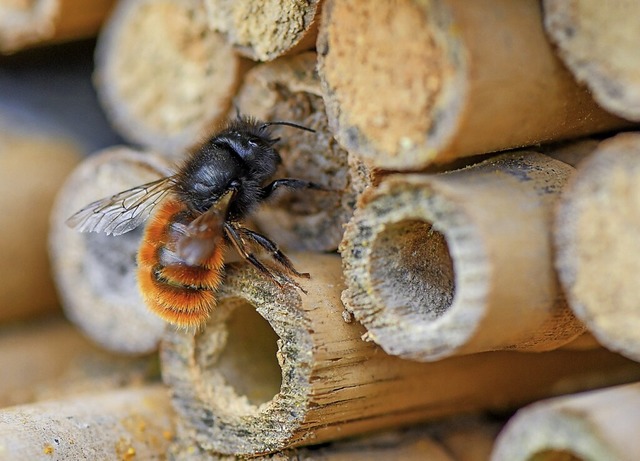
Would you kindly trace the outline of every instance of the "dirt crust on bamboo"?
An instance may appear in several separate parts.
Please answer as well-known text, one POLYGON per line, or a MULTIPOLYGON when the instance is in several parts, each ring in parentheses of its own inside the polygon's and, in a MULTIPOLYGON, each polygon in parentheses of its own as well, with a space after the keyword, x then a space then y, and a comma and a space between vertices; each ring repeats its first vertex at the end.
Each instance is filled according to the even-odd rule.
POLYGON ((196 0, 163 1, 141 0, 123 0, 119 4, 101 32, 96 50, 95 84, 97 92, 109 118, 122 135, 132 142, 175 156, 180 156, 186 148, 196 144, 222 122, 231 104, 231 100, 248 65, 247 61, 239 58, 221 36, 209 30, 206 23, 204 5, 196 0))
POLYGON ((313 48, 316 40, 322 0, 248 0, 240 2, 232 0, 204 0, 208 23, 212 29, 222 33, 240 54, 257 61, 271 61, 280 56, 293 54, 313 48))
POLYGON ((467 2, 462 0, 434 1, 402 0, 387 2, 364 0, 349 2, 326 0, 318 39, 319 69, 329 121, 340 143, 377 167, 392 170, 420 170, 431 164, 447 162, 459 157, 525 146, 624 126, 628 123, 611 115, 596 104, 586 89, 579 86, 557 57, 543 30, 540 6, 536 0, 517 1, 501 0, 467 2))
POLYGON ((601 106, 613 113, 630 120, 640 121, 640 48, 638 44, 640 25, 640 3, 634 0, 619 0, 605 4, 597 0, 545 0, 543 4, 544 8, 544 22, 548 35, 558 48, 560 56, 578 81, 585 84, 592 92, 595 99, 601 106))
POLYGON ((568 185, 558 209, 555 231, 555 240, 557 252, 556 267, 571 307, 601 344, 640 362, 640 307, 637 290, 637 275, 640 271, 640 263, 637 255, 640 248, 637 231, 640 227, 640 165, 638 161, 640 153, 640 133, 623 133, 601 142, 592 155, 578 165, 577 172, 568 185))

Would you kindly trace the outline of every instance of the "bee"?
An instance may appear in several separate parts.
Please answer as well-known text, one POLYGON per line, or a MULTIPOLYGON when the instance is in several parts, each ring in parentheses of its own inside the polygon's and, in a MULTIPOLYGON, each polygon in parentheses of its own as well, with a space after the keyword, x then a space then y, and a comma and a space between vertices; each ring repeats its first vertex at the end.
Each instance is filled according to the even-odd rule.
POLYGON ((309 274, 298 272, 290 260, 271 239, 242 225, 243 220, 259 205, 281 188, 327 190, 318 184, 300 179, 286 178, 271 180, 282 159, 274 146, 280 139, 271 135, 271 126, 282 125, 313 132, 310 128, 284 121, 264 122, 247 117, 238 116, 194 151, 174 174, 124 191, 91 203, 70 217, 66 222, 70 227, 82 232, 101 232, 111 235, 120 235, 135 229, 147 221, 137 258, 138 285, 148 308, 166 321, 181 327, 199 326, 207 320, 216 303, 216 291, 222 281, 225 249, 230 245, 238 254, 279 287, 287 285, 303 290, 293 277, 309 278, 309 274), (251 249, 257 249, 269 252, 276 265, 266 265, 258 259, 251 249))

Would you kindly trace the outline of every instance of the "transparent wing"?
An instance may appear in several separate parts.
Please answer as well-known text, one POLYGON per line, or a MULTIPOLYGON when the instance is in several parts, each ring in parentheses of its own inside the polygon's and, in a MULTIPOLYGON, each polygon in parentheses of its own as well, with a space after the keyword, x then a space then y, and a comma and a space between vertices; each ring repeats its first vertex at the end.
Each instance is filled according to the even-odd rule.
POLYGON ((118 235, 131 231, 143 223, 149 216, 154 208, 170 191, 174 183, 174 176, 169 176, 129 189, 109 197, 94 201, 67 219, 66 223, 72 228, 82 232, 103 232, 107 234, 118 235))

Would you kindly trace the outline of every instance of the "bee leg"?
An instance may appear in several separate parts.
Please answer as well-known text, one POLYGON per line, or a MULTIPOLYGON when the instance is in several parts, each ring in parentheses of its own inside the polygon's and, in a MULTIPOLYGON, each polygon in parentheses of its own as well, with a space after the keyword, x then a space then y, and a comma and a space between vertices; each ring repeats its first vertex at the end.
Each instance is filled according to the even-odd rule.
POLYGON ((262 188, 261 195, 261 200, 267 200, 273 193, 273 192, 279 188, 284 187, 292 189, 310 189, 326 191, 331 190, 317 183, 304 180, 289 178, 283 178, 275 180, 266 186, 262 188))
POLYGON ((291 273, 299 277, 310 278, 310 273, 301 273, 296 270, 291 261, 278 247, 275 243, 265 236, 249 229, 242 227, 237 228, 241 233, 243 235, 263 248, 271 253, 272 257, 291 273))
POLYGON ((242 257, 250 263, 264 275, 269 278, 280 287, 282 287, 284 283, 296 287, 306 294, 306 291, 297 283, 289 277, 282 273, 276 271, 275 273, 259 261, 252 253, 248 251, 237 227, 230 223, 225 223, 224 226, 225 231, 229 239, 234 247, 242 257))

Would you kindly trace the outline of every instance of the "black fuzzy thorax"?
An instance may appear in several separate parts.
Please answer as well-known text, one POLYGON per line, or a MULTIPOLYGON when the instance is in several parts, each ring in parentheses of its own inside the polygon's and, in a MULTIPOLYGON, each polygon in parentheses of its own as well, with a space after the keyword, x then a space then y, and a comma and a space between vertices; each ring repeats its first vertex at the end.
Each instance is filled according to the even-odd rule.
POLYGON ((235 196, 229 206, 229 219, 240 220, 256 206, 262 198, 262 187, 274 174, 281 160, 279 154, 273 147, 277 140, 271 137, 268 127, 261 122, 247 118, 240 118, 229 123, 226 128, 219 132, 204 143, 186 160, 175 179, 175 192, 194 214, 203 213, 218 202, 227 191, 235 189, 235 196))

